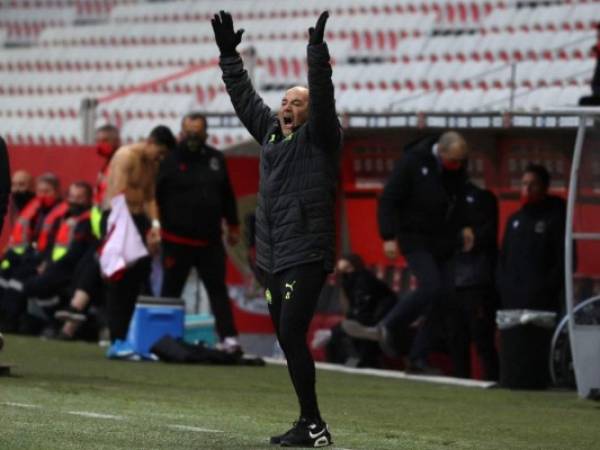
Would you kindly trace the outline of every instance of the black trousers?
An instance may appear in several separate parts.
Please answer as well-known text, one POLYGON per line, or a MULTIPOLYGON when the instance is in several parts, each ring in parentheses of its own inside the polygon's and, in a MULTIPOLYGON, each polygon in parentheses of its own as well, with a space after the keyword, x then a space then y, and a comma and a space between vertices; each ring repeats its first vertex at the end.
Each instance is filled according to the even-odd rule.
MULTIPOLYGON (((382 321, 383 325, 393 334, 402 332, 407 329, 409 325, 422 315, 428 315, 433 308, 438 306, 446 297, 452 295, 454 274, 452 268, 451 260, 437 257, 431 252, 424 250, 415 250, 405 255, 410 271, 417 279, 418 285, 417 289, 400 299, 382 321)), ((410 353, 411 357, 422 357, 426 354, 428 346, 428 322, 426 319, 425 325, 418 333, 410 353)))
POLYGON ((329 362, 340 364, 345 364, 349 358, 354 357, 358 359, 357 367, 362 367, 377 368, 381 367, 380 356, 381 358, 381 349, 377 343, 361 339, 355 339, 347 335, 342 328, 340 323, 331 329, 331 337, 325 348, 327 360, 329 362))
MULTIPOLYGON (((151 269, 151 257, 144 257, 128 268, 115 280, 109 280, 106 285, 106 304, 107 320, 111 338, 113 342, 117 339, 123 340, 126 338, 130 322, 138 296, 145 292, 149 292, 149 277, 151 269)), ((150 227, 149 219, 145 215, 137 214, 131 216, 143 240, 150 227)))
POLYGON ((287 361, 288 371, 300 405, 301 416, 313 420, 320 420, 320 414, 317 401, 315 383, 315 369, 314 362, 307 343, 307 332, 327 276, 321 261, 297 266, 276 274, 264 274, 266 296, 271 317, 279 342, 287 361))
POLYGON ((106 306, 107 320, 112 342, 118 339, 123 340, 126 338, 130 322, 138 296, 143 293, 149 291, 148 283, 151 267, 151 260, 148 256, 138 261, 122 273, 121 278, 115 281, 108 281, 106 287, 106 306))
POLYGON ((215 325, 217 333, 222 338, 238 335, 234 320, 225 280, 226 274, 226 257, 225 250, 221 242, 204 247, 195 247, 163 241, 162 247, 163 257, 163 282, 161 293, 162 297, 180 297, 191 268, 195 267, 205 286, 209 299, 211 309, 215 317, 215 325))
MULTIPOLYGON (((18 332, 20 320, 26 311, 27 307, 26 297, 24 297, 22 291, 18 291, 8 287, 2 289, 2 295, 0 299, 0 330, 7 332, 18 332)), ((6 271, 4 281, 6 282, 13 280, 23 283, 28 279, 37 275, 37 264, 31 261, 26 263, 25 262, 11 267, 10 271, 6 271)))
POLYGON ((492 286, 482 286, 457 289, 446 315, 450 353, 453 365, 453 373, 455 377, 469 378, 471 370, 471 363, 470 342, 474 343, 483 368, 483 378, 487 380, 498 380, 499 365, 497 351, 495 345, 495 292, 492 286))
POLYGON ((23 326, 25 315, 27 311, 27 302, 30 297, 35 297, 43 299, 49 298, 66 293, 71 281, 71 270, 67 267, 56 264, 48 267, 44 273, 38 275, 37 268, 33 265, 21 265, 13 271, 11 279, 14 283, 16 281, 22 284, 21 289, 16 289, 10 288, 5 289, 1 299, 0 325, 4 331, 13 332, 22 332, 28 334, 35 331, 23 326))
POLYGON ((81 290, 87 293, 90 297, 92 303, 99 304, 104 304, 104 284, 102 281, 101 273, 99 263, 97 256, 97 247, 93 248, 89 249, 78 264, 73 277, 73 291, 77 290, 81 290))

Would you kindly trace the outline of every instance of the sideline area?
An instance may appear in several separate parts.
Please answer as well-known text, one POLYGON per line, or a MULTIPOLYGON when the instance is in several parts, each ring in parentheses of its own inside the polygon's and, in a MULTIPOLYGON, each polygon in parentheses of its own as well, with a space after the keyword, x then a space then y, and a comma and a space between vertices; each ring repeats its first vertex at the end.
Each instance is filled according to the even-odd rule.
MULTIPOLYGON (((103 349, 91 344, 58 342, 8 335, 0 361, 14 364, 11 377, 0 377, 0 448, 39 449, 69 449, 92 448, 115 449, 147 448, 174 449, 251 449, 270 448, 266 437, 289 426, 295 418, 296 407, 284 367, 273 365, 262 367, 219 367, 109 361, 103 358, 103 349)), ((513 392, 501 389, 468 389, 461 387, 318 370, 318 387, 323 413, 331 428, 335 449, 504 449, 509 448, 532 449, 596 448, 600 438, 597 404, 576 399, 575 392, 513 392)))

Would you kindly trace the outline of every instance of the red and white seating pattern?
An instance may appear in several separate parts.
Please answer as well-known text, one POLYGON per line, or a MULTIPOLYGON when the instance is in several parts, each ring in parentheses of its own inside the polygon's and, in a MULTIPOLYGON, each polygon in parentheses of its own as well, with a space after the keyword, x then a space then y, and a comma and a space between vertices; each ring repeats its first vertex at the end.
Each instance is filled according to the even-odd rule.
MULTIPOLYGON (((595 63, 588 52, 595 40, 594 23, 600 15, 600 1, 573 0, 551 6, 521 7, 516 0, 329 0, 326 7, 333 13, 326 32, 333 61, 337 103, 339 112, 489 111, 512 108, 528 110, 577 102, 578 97, 586 94, 595 63)), ((56 26, 43 29, 33 47, 0 49, 0 133, 15 141, 60 139, 61 122, 65 124, 64 143, 78 141, 80 134, 79 104, 84 97, 115 98, 99 104, 98 123, 112 122, 122 127, 125 141, 139 140, 157 123, 164 123, 178 130, 180 117, 193 108, 214 113, 233 114, 216 62, 218 53, 208 19, 215 13, 215 3, 207 0, 180 0, 160 2, 133 0, 10 0, 0 4, 0 23, 8 24, 26 20, 42 24, 60 16, 56 26), (126 97, 119 94, 144 86, 126 97), (37 122, 52 124, 46 128, 37 122)), ((306 83, 306 33, 323 7, 321 0, 222 0, 217 8, 233 11, 238 26, 246 30, 241 50, 254 49, 256 55, 253 73, 255 84, 268 103, 277 109, 285 87, 306 83)), ((243 129, 212 128, 212 144, 231 145, 249 137, 243 129)), ((6 27, 0 27, 0 42, 16 43, 6 27)))

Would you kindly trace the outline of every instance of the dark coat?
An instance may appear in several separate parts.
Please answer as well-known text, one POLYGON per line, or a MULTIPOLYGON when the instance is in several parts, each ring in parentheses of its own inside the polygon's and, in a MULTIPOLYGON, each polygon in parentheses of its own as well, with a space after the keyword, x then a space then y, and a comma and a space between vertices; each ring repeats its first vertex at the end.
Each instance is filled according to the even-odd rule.
POLYGON ((322 260, 326 271, 332 271, 335 257, 335 201, 342 133, 335 109, 334 90, 331 78, 332 72, 327 44, 308 46, 309 119, 291 135, 284 139, 275 114, 262 100, 253 88, 239 56, 221 57, 220 64, 223 71, 223 79, 238 117, 254 138, 261 144, 260 179, 256 217, 256 236, 257 266, 270 273, 276 273, 294 266, 322 260))
POLYGON ((463 170, 452 173, 443 171, 439 161, 432 151, 438 137, 427 137, 407 146, 402 156, 397 162, 379 200, 378 219, 380 234, 383 240, 397 239, 403 254, 419 250, 424 250, 433 253, 436 257, 447 258, 452 256, 458 244, 459 219, 456 213, 456 206, 459 193, 464 183, 465 175, 463 170))
POLYGON ((342 279, 342 287, 349 304, 349 309, 346 315, 349 318, 354 319, 365 325, 373 325, 383 318, 396 301, 396 295, 384 282, 376 277, 373 273, 366 269, 359 269, 350 273, 343 274, 342 279))
POLYGON ((471 227, 475 235, 475 242, 474 247, 470 252, 466 253, 459 251, 455 258, 455 285, 459 288, 493 285, 497 258, 498 210, 498 203, 494 194, 488 190, 481 189, 469 181, 465 184, 464 191, 460 197, 459 213, 462 219, 461 228, 471 227))
POLYGON ((231 184, 224 156, 220 151, 206 145, 195 153, 186 150, 180 145, 167 155, 161 164, 156 183, 156 198, 160 213, 162 229, 166 232, 184 238, 220 243, 222 231, 222 221, 224 217, 229 225, 238 225, 237 205, 231 184))
POLYGON ((566 210, 565 200, 557 197, 550 196, 539 203, 526 205, 508 218, 499 260, 499 286, 503 309, 532 309, 558 311, 562 306, 561 301, 564 284, 564 249, 566 210))

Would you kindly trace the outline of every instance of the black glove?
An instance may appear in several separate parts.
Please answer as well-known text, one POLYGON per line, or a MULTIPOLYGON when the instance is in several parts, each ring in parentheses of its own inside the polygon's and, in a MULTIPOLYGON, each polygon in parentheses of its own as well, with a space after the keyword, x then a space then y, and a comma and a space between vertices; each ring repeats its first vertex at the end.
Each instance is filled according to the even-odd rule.
POLYGON ((234 30, 232 17, 230 13, 224 11, 220 11, 220 17, 217 13, 211 21, 215 36, 215 39, 222 56, 233 56, 237 54, 236 48, 240 41, 245 30, 241 29, 236 32, 234 30))
POLYGON ((329 11, 324 11, 320 16, 317 21, 315 27, 310 27, 308 31, 309 31, 309 45, 315 45, 323 43, 324 33, 325 29, 325 25, 329 16, 329 11))

